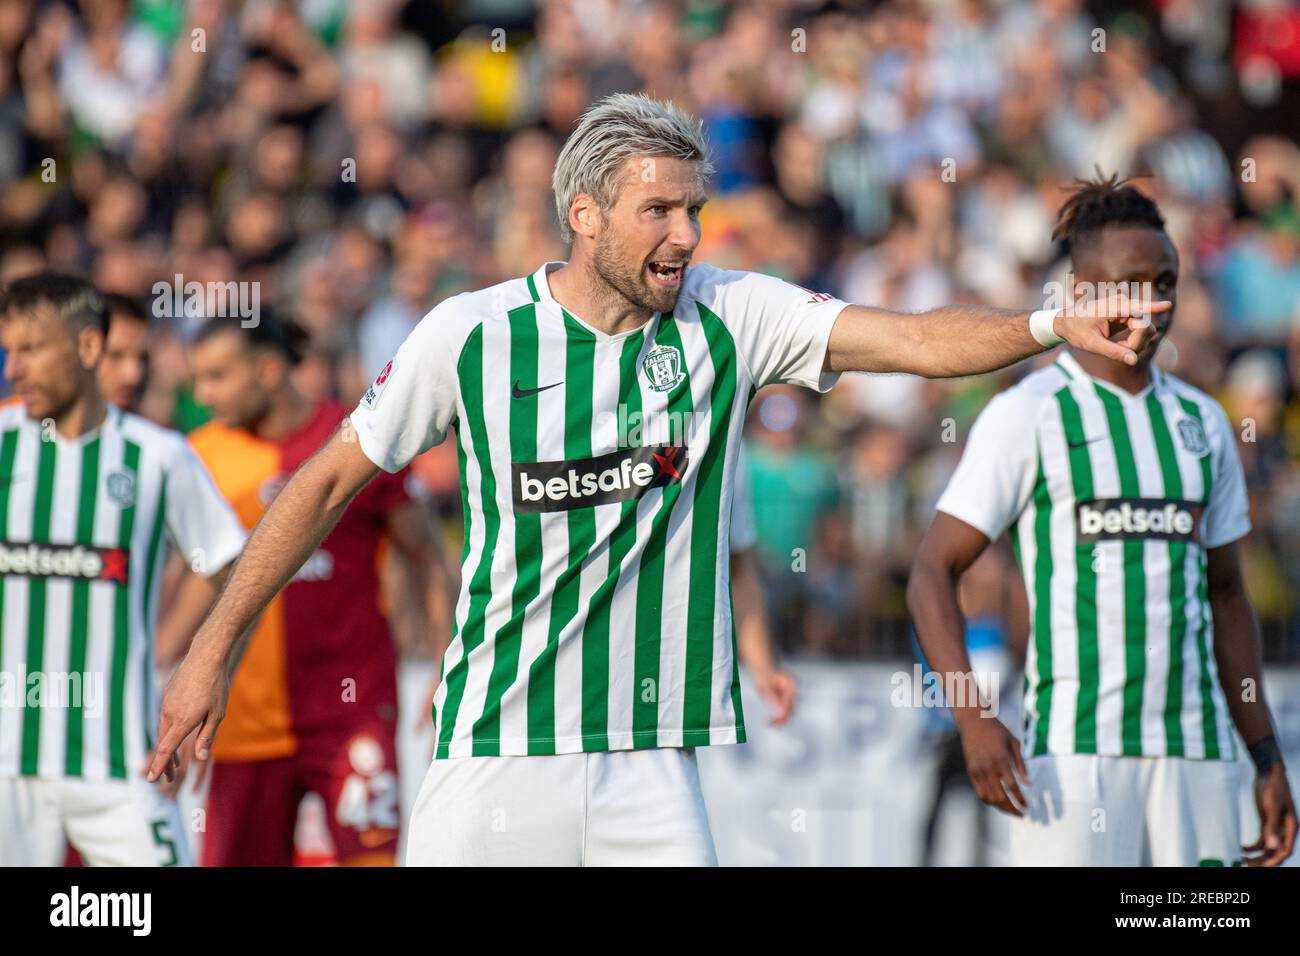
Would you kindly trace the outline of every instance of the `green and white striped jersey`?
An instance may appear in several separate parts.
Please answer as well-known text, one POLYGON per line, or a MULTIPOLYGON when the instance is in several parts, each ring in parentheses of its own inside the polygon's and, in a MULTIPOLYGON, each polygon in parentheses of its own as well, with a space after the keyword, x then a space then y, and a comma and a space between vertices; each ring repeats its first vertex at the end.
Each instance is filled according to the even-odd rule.
POLYGON ((550 295, 546 274, 563 263, 547 263, 533 275, 448 299, 427 315, 375 381, 352 416, 362 450, 379 466, 393 472, 456 428, 466 529, 455 629, 435 703, 437 756, 542 754, 741 742, 744 736, 732 625, 728 538, 736 460, 746 407, 756 387, 782 381, 825 391, 837 377, 821 372, 831 327, 844 302, 766 276, 692 263, 686 271, 677 307, 634 331, 607 336, 566 311, 550 295))
POLYGON ((1232 430, 1221 407, 1206 394, 1153 367, 1151 383, 1137 396, 1087 375, 1070 353, 1062 353, 1057 362, 995 397, 979 416, 959 465, 937 506, 995 540, 1009 526, 1029 599, 1032 633, 1026 662, 1024 752, 1234 759, 1233 730, 1214 660, 1211 610, 1207 598, 1206 550, 1232 542, 1250 531, 1243 473, 1232 430))
POLYGON ((110 406, 103 424, 76 439, 62 438, 48 425, 29 418, 21 403, 0 410, 0 776, 78 777, 96 781, 139 778, 157 726, 157 699, 152 649, 160 580, 169 543, 179 548, 193 567, 217 572, 242 549, 245 531, 182 436, 110 406))

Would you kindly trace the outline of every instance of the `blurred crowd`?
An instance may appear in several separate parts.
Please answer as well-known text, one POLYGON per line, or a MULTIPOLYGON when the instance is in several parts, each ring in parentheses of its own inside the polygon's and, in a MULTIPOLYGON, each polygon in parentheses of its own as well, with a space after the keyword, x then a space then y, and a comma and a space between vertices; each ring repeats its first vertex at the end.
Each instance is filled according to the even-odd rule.
MULTIPOLYGON (((147 303, 177 283, 256 283, 261 304, 307 333, 297 383, 310 395, 355 400, 419 319, 441 298, 526 273, 563 257, 549 181, 560 143, 589 102, 612 91, 641 90, 680 102, 703 119, 718 165, 697 260, 769 273, 857 302, 915 311, 957 300, 1036 309, 1067 268, 1051 227, 1072 179, 1101 171, 1136 177, 1158 200, 1182 259, 1177 323, 1160 363, 1223 401, 1240 431, 1256 529, 1247 546, 1248 578, 1271 660, 1300 660, 1300 148, 1296 144, 1300 43, 1273 46, 1282 26, 1300 38, 1300 12, 1282 0, 1233 7, 1225 0, 1173 0, 1123 7, 1077 0, 920 0, 880 3, 687 0, 77 0, 0 0, 0 281, 46 267, 73 271, 147 303)), ((827 397, 773 387, 754 400, 747 455, 776 632, 786 651, 838 657, 906 653, 909 631, 902 590, 913 550, 980 406, 1027 368, 980 380, 937 384, 903 376, 849 376, 827 397)), ((205 312, 193 303, 155 320, 145 414, 187 430, 205 419, 187 384, 185 341, 205 312)), ((421 459, 419 476, 453 543, 460 530, 454 450, 444 446, 421 459)))

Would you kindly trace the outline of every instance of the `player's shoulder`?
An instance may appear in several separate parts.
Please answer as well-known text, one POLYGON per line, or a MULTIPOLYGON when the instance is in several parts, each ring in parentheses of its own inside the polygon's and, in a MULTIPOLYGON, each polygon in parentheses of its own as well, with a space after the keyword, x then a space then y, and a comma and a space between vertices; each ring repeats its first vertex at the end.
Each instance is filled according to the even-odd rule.
POLYGON ((1014 384, 995 395, 986 407, 986 411, 993 410, 998 414, 1019 419, 1022 423, 1028 423, 1036 419, 1049 404, 1053 403, 1057 394, 1069 385, 1071 380, 1067 372, 1058 365, 1054 363, 1032 371, 1014 384))
POLYGON ((687 267, 680 296, 702 302, 707 305, 714 303, 728 295, 735 294, 750 296, 767 294, 772 295, 806 293, 811 296, 811 292, 777 277, 763 273, 734 269, 724 269, 708 263, 694 261, 687 267))
POLYGON ((1161 372, 1162 384, 1166 391, 1174 396, 1187 412, 1193 408, 1206 427, 1213 430, 1231 430, 1226 411, 1218 400, 1210 394, 1167 372, 1161 372))
POLYGON ((142 449, 159 456, 164 463, 171 463, 179 456, 187 453, 188 447, 186 436, 177 430, 160 425, 138 414, 110 406, 108 411, 109 419, 118 430, 126 441, 139 445, 142 449))
POLYGON ((197 427, 184 436, 186 440, 196 453, 206 461, 215 456, 230 452, 234 445, 242 444, 241 439, 246 433, 227 427, 214 420, 197 427))
POLYGON ((10 396, 0 402, 0 430, 6 431, 23 426, 32 420, 27 415, 25 404, 15 396, 10 396))
POLYGON ((412 336, 458 355, 464 343, 477 328, 491 323, 508 321, 510 311, 534 301, 529 286, 529 276, 509 279, 480 289, 467 291, 444 299, 423 316, 412 336))

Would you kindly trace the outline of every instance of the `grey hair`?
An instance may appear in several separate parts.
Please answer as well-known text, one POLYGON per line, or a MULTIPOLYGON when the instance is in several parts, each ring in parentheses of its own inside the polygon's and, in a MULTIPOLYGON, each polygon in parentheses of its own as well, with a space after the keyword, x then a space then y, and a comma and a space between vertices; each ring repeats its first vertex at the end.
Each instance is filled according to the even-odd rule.
POLYGON ((707 183, 715 171, 700 121, 668 101, 659 101, 643 94, 617 93, 603 98, 589 107, 579 120, 558 156, 552 179, 561 236, 566 243, 573 242, 574 234, 569 224, 569 211, 575 198, 582 193, 590 194, 604 211, 610 209, 617 198, 620 173, 628 157, 640 155, 676 158, 700 163, 700 174, 707 183))

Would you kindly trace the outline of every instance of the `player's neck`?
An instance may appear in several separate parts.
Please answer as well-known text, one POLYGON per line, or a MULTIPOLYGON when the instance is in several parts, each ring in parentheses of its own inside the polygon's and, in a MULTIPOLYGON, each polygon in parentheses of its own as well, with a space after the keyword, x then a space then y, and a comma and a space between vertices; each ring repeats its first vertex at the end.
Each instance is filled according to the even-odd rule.
POLYGON ((254 430, 259 437, 268 441, 282 441, 302 429, 310 419, 315 409, 315 405, 299 392, 292 384, 286 383, 272 397, 265 414, 256 425, 254 430))
POLYGON ((552 296, 564 309, 606 335, 615 335, 637 329, 649 322, 655 312, 630 301, 601 278, 590 261, 579 261, 572 256, 569 262, 546 277, 552 296))
POLYGON ((1140 393, 1151 381, 1150 357, 1140 358, 1136 365, 1130 366, 1093 354, 1072 349, 1071 353, 1082 369, 1092 377, 1104 381, 1132 394, 1140 393))
POLYGON ((65 439, 74 440, 102 425, 107 413, 107 404, 96 388, 89 388, 54 418, 54 429, 57 435, 65 439))

